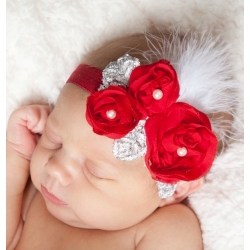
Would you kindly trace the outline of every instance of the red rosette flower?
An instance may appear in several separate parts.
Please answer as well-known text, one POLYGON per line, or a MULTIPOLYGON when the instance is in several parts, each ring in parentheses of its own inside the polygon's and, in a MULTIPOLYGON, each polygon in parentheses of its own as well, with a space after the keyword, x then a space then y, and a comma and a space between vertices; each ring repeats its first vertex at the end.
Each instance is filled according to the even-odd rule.
POLYGON ((86 114, 86 118, 89 124, 93 127, 93 131, 97 134, 106 136, 112 139, 119 139, 123 137, 134 128, 138 123, 140 118, 138 114, 135 110, 135 106, 134 102, 123 87, 119 86, 109 86, 107 89, 95 92, 88 97, 87 101, 86 114))
POLYGON ((147 138, 147 153, 145 157, 147 166, 153 178, 156 180, 167 183, 174 183, 180 180, 191 181, 199 178, 205 175, 209 170, 216 155, 217 139, 211 130, 211 125, 207 116, 188 104, 179 102, 174 104, 165 112, 160 115, 151 117, 148 119, 145 125, 145 129, 147 138))
POLYGON ((157 62, 149 65, 137 66, 132 72, 130 76, 129 85, 129 94, 140 104, 138 108, 144 117, 153 115, 162 112, 168 108, 171 104, 175 103, 179 95, 179 85, 177 75, 175 70, 167 60, 161 60, 157 62))

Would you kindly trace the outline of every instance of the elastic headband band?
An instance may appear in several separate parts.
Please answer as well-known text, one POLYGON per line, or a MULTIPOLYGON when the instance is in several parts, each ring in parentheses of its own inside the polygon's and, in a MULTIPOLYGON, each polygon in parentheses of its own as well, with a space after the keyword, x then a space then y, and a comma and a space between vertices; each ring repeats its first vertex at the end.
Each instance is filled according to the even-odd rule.
POLYGON ((66 83, 74 83, 92 94, 87 98, 85 119, 92 127, 94 133, 114 139, 113 146, 113 155, 120 160, 131 161, 144 156, 145 163, 151 174, 152 178, 157 181, 158 193, 161 198, 171 197, 179 180, 190 181, 203 177, 210 169, 216 155, 217 139, 213 132, 208 116, 188 103, 178 101, 180 94, 180 87, 177 73, 169 61, 163 59, 155 63, 141 66, 139 60, 127 54, 108 64, 103 71, 97 68, 83 64, 79 65, 69 78, 66 83))
POLYGON ((77 85, 91 93, 94 93, 102 83, 102 70, 99 69, 85 64, 80 64, 71 75, 66 82, 67 83, 72 83, 77 85))

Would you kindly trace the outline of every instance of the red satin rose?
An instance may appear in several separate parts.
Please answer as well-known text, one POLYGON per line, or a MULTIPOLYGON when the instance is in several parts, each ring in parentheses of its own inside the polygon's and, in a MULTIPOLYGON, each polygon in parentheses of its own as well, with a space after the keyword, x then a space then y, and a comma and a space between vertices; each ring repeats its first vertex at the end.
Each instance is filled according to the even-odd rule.
POLYGON ((147 166, 153 178, 161 182, 172 183, 182 180, 189 181, 197 179, 205 175, 209 170, 216 155, 217 141, 216 136, 212 133, 209 119, 206 115, 188 104, 179 102, 172 105, 166 112, 148 119, 145 125, 145 129, 147 138, 147 153, 145 157, 147 166), (179 156, 178 154, 179 150, 184 151, 184 156, 179 156))
POLYGON ((134 128, 138 123, 140 118, 135 110, 135 103, 130 97, 127 92, 123 87, 119 86, 110 86, 106 90, 98 91, 90 95, 87 100, 86 118, 89 123, 93 128, 93 130, 96 134, 103 135, 113 139, 119 139, 123 137, 134 128))
POLYGON ((157 62, 149 65, 138 66, 134 69, 131 74, 129 82, 129 93, 139 104, 139 108, 144 117, 152 115, 163 112, 165 110, 172 104, 176 101, 179 96, 179 85, 176 72, 169 62, 166 60, 161 60, 157 62), (160 99, 155 99, 154 96, 159 98, 159 94, 163 94, 160 99))

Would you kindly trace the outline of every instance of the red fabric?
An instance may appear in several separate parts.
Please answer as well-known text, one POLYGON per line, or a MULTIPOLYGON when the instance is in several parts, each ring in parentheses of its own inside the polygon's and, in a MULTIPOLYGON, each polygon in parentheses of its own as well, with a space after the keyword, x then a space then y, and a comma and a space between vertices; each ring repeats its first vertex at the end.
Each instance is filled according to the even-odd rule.
POLYGON ((206 115, 188 104, 179 102, 174 104, 162 114, 151 117, 146 121, 145 127, 147 142, 147 152, 145 158, 147 166, 153 178, 161 182, 172 183, 182 180, 189 181, 197 179, 205 175, 209 170, 216 155, 217 143, 217 138, 212 132, 210 122, 206 115), (187 148, 187 154, 182 157, 177 154, 177 149, 183 147, 187 148))
POLYGON ((89 96, 87 101, 86 118, 89 123, 93 128, 94 132, 100 135, 104 135, 110 138, 115 139, 119 139, 123 137, 134 128, 138 123, 140 118, 138 114, 135 109, 135 104, 128 94, 126 89, 120 86, 114 86, 110 85, 107 89, 96 92, 89 96), (113 119, 108 118, 106 112, 112 110, 116 111, 116 117, 113 119))
POLYGON ((157 62, 149 65, 139 66, 135 68, 131 74, 129 84, 129 92, 132 97, 137 101, 139 110, 144 114, 144 118, 151 115, 163 112, 165 110, 178 99, 179 95, 179 85, 176 73, 174 69, 167 60, 161 60, 157 62), (163 92, 163 97, 159 100, 155 100, 153 97, 153 93, 157 88, 163 92))
POLYGON ((89 92, 94 93, 99 87, 102 83, 102 70, 99 69, 85 64, 80 64, 72 74, 66 82, 67 83, 71 83, 75 84, 88 91, 89 92))
POLYGON ((161 60, 153 64, 136 67, 131 74, 128 88, 110 85, 106 90, 96 91, 102 83, 102 70, 82 64, 80 64, 70 77, 67 82, 75 84, 83 88, 92 93, 87 100, 86 118, 95 133, 106 136, 113 139, 119 139, 123 137, 136 127, 139 120, 147 118, 145 126, 147 148, 147 152, 145 158, 146 164, 153 178, 159 181, 167 183, 174 183, 180 180, 191 181, 199 178, 205 175, 209 170, 216 155, 217 143, 217 139, 211 129, 211 125, 207 116, 187 103, 176 102, 179 96, 179 85, 177 76, 175 71, 168 61, 161 60), (157 88, 163 92, 163 97, 159 100, 153 99, 153 93, 157 88), (177 150, 184 147, 188 150, 186 156, 178 156, 177 150), (114 119, 109 119, 106 112, 112 110, 117 113, 114 119))

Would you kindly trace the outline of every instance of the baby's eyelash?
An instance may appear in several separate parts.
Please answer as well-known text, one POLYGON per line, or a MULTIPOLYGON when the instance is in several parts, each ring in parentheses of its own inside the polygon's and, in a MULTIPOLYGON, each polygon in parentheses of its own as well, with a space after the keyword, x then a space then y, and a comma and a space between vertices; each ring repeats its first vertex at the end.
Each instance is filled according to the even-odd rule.
POLYGON ((88 173, 89 174, 94 177, 99 179, 103 179, 103 178, 99 176, 99 175, 94 172, 96 171, 92 171, 94 170, 89 166, 85 166, 87 165, 83 166, 85 167, 88 173))
POLYGON ((85 162, 85 163, 83 167, 84 174, 86 171, 86 175, 87 175, 91 178, 98 180, 107 181, 115 180, 112 176, 112 175, 105 167, 101 166, 95 166, 95 164, 90 163, 86 162, 88 163, 85 162))
POLYGON ((87 173, 85 174, 91 177, 89 178, 95 178, 93 179, 107 181, 113 180, 112 176, 110 175, 109 171, 103 169, 103 167, 99 166, 95 166, 94 164, 87 162, 86 161, 83 167, 83 171, 87 173))

